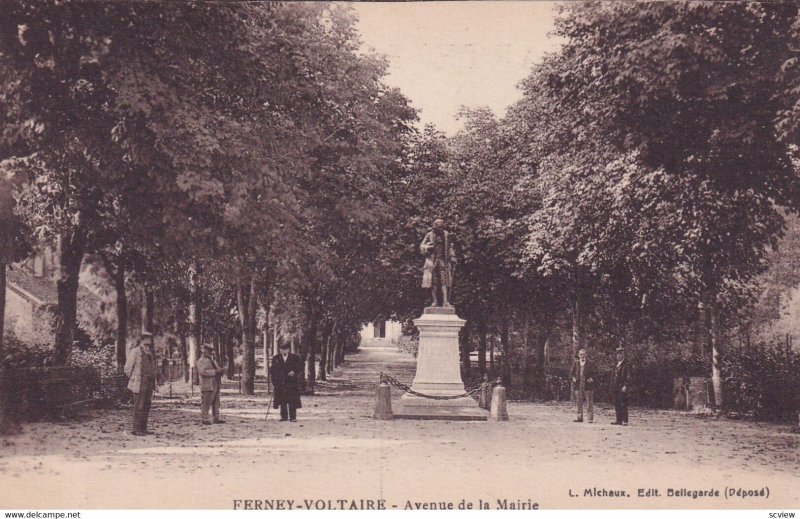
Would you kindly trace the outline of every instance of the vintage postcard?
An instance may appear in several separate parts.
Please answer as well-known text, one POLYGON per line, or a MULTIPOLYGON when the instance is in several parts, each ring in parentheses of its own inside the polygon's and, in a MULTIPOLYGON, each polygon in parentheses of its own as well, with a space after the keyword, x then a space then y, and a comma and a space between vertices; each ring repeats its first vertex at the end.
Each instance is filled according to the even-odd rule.
POLYGON ((93 510, 258 510, 769 510, 788 519, 800 506, 800 7, 790 1, 493 2, 281 2, 201 0, 0 0, 0 510, 8 517, 89 517, 93 510))

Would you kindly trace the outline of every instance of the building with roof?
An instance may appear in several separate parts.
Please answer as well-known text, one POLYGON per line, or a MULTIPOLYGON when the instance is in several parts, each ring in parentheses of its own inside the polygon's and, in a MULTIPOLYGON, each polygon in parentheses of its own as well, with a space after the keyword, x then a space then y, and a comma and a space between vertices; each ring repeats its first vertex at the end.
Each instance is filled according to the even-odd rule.
POLYGON ((362 328, 361 335, 363 345, 373 345, 377 346, 384 345, 396 344, 402 333, 402 326, 399 322, 391 320, 380 320, 373 323, 369 323, 362 328))
POLYGON ((58 249, 49 245, 40 248, 27 260, 13 265, 7 273, 5 319, 5 334, 14 336, 26 343, 42 344, 51 342, 54 311, 57 301, 56 277, 58 273, 58 249))

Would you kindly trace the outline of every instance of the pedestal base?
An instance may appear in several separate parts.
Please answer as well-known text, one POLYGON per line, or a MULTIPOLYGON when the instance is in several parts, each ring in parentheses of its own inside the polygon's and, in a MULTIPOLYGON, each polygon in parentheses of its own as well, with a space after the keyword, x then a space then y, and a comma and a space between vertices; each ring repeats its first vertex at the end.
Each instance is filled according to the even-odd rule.
POLYGON ((477 402, 471 397, 463 397, 458 399, 444 400, 433 400, 406 394, 401 398, 397 408, 393 413, 394 418, 405 419, 448 420, 487 421, 489 412, 477 406, 477 402))
MULTIPOLYGON (((456 315, 453 307, 428 307, 415 323, 420 333, 416 374, 412 386, 413 390, 430 396, 454 396, 466 393, 460 373, 458 335, 465 322, 456 315)), ((445 400, 440 400, 420 397, 405 393, 401 398, 393 414, 395 418, 455 420, 487 420, 489 412, 479 407, 474 399, 468 396, 445 400)))

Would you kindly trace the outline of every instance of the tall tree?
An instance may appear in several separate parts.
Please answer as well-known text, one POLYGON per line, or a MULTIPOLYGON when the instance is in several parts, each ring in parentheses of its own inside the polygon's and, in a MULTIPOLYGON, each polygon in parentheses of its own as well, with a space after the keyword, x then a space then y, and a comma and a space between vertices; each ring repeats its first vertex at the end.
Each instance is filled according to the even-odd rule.
POLYGON ((760 271, 765 248, 774 244, 784 225, 776 206, 797 207, 797 181, 786 144, 779 141, 773 126, 780 107, 778 97, 769 93, 778 91, 777 71, 789 56, 787 37, 797 13, 796 4, 779 4, 670 2, 625 4, 593 3, 568 5, 558 25, 558 33, 568 39, 558 58, 570 67, 554 66, 546 77, 553 96, 586 122, 586 128, 597 128, 623 154, 636 151, 645 170, 660 171, 675 183, 667 184, 674 198, 662 192, 650 206, 646 196, 631 199, 637 207, 661 219, 652 228, 659 243, 672 245, 680 259, 674 268, 711 312, 706 326, 713 346, 713 376, 717 406, 724 405, 720 368, 724 347, 719 324, 723 303, 760 271))

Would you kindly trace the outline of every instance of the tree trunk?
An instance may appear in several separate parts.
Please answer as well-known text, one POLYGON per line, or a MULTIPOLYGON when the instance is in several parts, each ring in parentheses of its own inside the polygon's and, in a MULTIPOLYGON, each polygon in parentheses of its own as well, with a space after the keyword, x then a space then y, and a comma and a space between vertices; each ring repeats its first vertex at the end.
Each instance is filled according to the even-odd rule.
POLYGON ((489 341, 489 353, 488 357, 489 363, 489 373, 494 375, 495 369, 495 343, 496 337, 493 336, 489 341))
POLYGON ((317 332, 319 319, 313 314, 309 320, 309 325, 304 338, 305 343, 304 348, 307 353, 306 366, 306 394, 313 395, 315 391, 316 373, 317 332))
POLYGON ((243 349, 242 374, 242 394, 254 395, 255 371, 255 346, 257 295, 256 291, 257 283, 255 274, 251 273, 247 279, 240 279, 237 285, 237 302, 241 325, 243 349))
POLYGON ((199 282, 198 278, 199 274, 197 265, 193 263, 190 268, 189 275, 189 303, 187 323, 188 325, 188 363, 191 374, 191 383, 194 385, 199 384, 199 377, 196 371, 196 362, 200 354, 200 331, 199 316, 200 296, 199 282))
POLYGON ((529 375, 530 369, 530 346, 531 342, 529 337, 530 331, 530 315, 526 311, 523 316, 522 333, 522 385, 526 387, 530 381, 529 375))
POLYGON ((343 336, 338 342, 336 356, 336 368, 344 364, 346 355, 346 340, 343 336))
POLYGON ((485 321, 480 321, 478 325, 479 342, 478 353, 478 365, 479 373, 482 375, 486 374, 486 363, 487 341, 487 327, 485 321))
POLYGON ((116 349, 115 353, 117 374, 123 374, 127 351, 128 308, 128 305, 125 280, 125 267, 120 265, 116 269, 114 273, 114 280, 116 292, 116 311, 117 319, 116 342, 116 349))
MULTIPOLYGON (((207 339, 205 336, 205 327, 203 326, 204 318, 204 294, 203 287, 198 283, 197 290, 196 329, 197 327, 196 333, 198 340, 198 344, 200 347, 197 352, 197 359, 199 359, 202 353, 201 346, 207 343, 207 339)), ((200 281, 200 279, 198 275, 198 281, 200 281)))
POLYGON ((264 377, 269 378, 269 338, 270 334, 269 331, 269 327, 265 322, 264 329, 264 353, 263 351, 264 359, 264 377))
POLYGON ((53 360, 55 366, 63 366, 67 364, 73 344, 74 334, 77 324, 77 295, 81 265, 86 246, 86 237, 80 229, 62 232, 61 239, 60 268, 57 284, 58 301, 56 321, 55 340, 55 348, 53 360))
POLYGON ((698 302, 697 309, 697 321, 696 325, 694 351, 698 355, 702 355, 710 351, 710 341, 709 330, 710 326, 709 305, 707 299, 707 293, 703 291, 698 302))
POLYGON ((502 321, 500 339, 503 357, 502 372, 502 379, 504 387, 511 387, 511 346, 509 338, 509 323, 507 318, 502 321))
POLYGON ((217 361, 221 367, 222 364, 222 348, 221 341, 219 333, 215 332, 212 337, 212 341, 216 363, 217 361))
POLYGON ((327 325, 323 334, 321 342, 320 357, 318 369, 318 374, 319 380, 326 381, 329 362, 329 345, 332 325, 327 325))
POLYGON ((724 400, 724 389, 721 369, 724 353, 724 348, 721 340, 719 322, 719 310, 715 295, 712 295, 710 302, 710 311, 709 334, 711 339, 712 361, 712 381, 714 396, 715 408, 719 411, 723 410, 724 400))
MULTIPOLYGON (((572 334, 571 347, 572 345, 572 355, 570 360, 574 360, 577 356, 579 350, 583 349, 584 345, 584 309, 580 291, 577 287, 572 297, 571 306, 572 334)), ((570 379, 570 400, 575 400, 574 383, 570 379)))
POLYGON ((327 369, 328 373, 332 373, 337 364, 336 359, 336 346, 335 335, 339 324, 335 322, 332 326, 328 335, 326 343, 327 352, 327 369))
POLYGON ((154 310, 154 297, 152 289, 145 287, 143 289, 144 295, 141 310, 142 332, 148 332, 154 336, 153 318, 154 310))
POLYGON ((224 370, 227 365, 227 349, 226 344, 228 339, 226 333, 218 333, 218 341, 219 343, 217 353, 218 367, 224 370))
POLYGON ((579 293, 573 295, 571 302, 572 338, 571 344, 572 346, 572 358, 576 357, 578 351, 584 347, 584 311, 583 304, 579 293))
POLYGON ((340 366, 344 361, 344 354, 345 336, 344 332, 340 331, 336 335, 335 346, 334 363, 334 367, 340 366))
POLYGON ((535 359, 533 387, 540 398, 544 398, 547 372, 546 346, 552 330, 552 319, 542 320, 538 322, 536 326, 529 325, 528 339, 528 343, 533 346, 535 359))
POLYGON ((471 327, 468 322, 462 329, 460 335, 460 344, 461 370, 462 378, 469 375, 470 367, 470 356, 469 358, 470 350, 471 327))
POLYGON ((233 341, 228 338, 225 345, 226 349, 227 361, 227 375, 228 380, 234 380, 236 371, 235 370, 235 363, 234 346, 233 341))
POLYGON ((7 285, 6 275, 7 267, 6 262, 0 259, 0 369, 2 369, 4 358, 4 321, 6 301, 6 283, 7 285))
POLYGON ((182 365, 183 369, 184 381, 188 383, 190 379, 189 366, 189 358, 187 340, 186 334, 183 326, 180 326, 179 335, 180 345, 180 349, 182 365))

